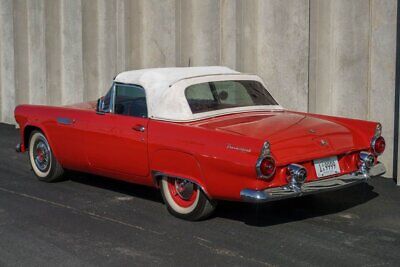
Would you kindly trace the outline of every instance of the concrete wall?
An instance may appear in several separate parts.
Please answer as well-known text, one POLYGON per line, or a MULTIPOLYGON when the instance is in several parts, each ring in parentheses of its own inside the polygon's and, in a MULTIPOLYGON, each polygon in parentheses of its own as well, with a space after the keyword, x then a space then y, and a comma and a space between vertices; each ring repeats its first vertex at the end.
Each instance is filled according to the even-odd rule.
POLYGON ((176 66, 223 65, 245 72, 257 73, 265 80, 271 92, 283 106, 291 109, 382 121, 389 148, 383 159, 391 170, 391 159, 393 126, 396 19, 396 0, 233 0, 5 0, 0 0, 0 121, 13 123, 13 108, 19 103, 35 103, 55 105, 95 99, 108 89, 114 76, 124 70, 148 67, 176 66))
POLYGON ((378 121, 383 124, 383 133, 387 142, 387 148, 383 158, 388 170, 387 177, 392 175, 394 109, 394 96, 396 44, 396 18, 397 0, 374 0, 370 1, 360 0, 344 0, 326 1, 310 0, 310 31, 309 111, 319 113, 378 121))

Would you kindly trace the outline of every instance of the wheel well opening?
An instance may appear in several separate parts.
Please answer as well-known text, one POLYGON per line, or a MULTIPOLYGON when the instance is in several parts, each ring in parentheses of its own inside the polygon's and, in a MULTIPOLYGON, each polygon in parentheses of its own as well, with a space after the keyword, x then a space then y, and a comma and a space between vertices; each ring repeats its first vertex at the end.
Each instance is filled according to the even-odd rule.
MULTIPOLYGON (((185 178, 173 176, 174 175, 169 175, 158 171, 154 171, 152 172, 153 182, 156 187, 156 188, 160 188, 160 183, 163 177, 169 177, 176 178, 185 179, 185 178)), ((205 195, 211 202, 212 200, 212 199, 208 192, 207 192, 203 186, 202 186, 197 182, 193 180, 189 179, 188 180, 190 181, 198 186, 198 187, 205 195)))
POLYGON ((26 150, 30 149, 29 148, 29 142, 31 133, 36 130, 41 131, 41 129, 37 127, 33 126, 26 126, 24 130, 24 145, 26 150))
POLYGON ((158 172, 154 171, 153 172, 152 174, 153 178, 153 182, 157 189, 158 188, 160 187, 160 183, 161 179, 166 175, 164 175, 158 172))

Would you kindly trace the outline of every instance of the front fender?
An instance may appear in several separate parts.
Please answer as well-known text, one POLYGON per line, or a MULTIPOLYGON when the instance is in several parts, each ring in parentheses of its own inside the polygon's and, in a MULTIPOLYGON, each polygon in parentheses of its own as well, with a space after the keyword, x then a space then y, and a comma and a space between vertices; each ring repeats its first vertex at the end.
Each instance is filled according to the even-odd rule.
POLYGON ((29 128, 34 128, 39 130, 42 131, 46 138, 49 144, 52 149, 52 151, 56 158, 58 157, 58 152, 55 148, 52 138, 45 127, 41 124, 36 122, 29 122, 19 129, 21 129, 21 140, 24 147, 26 151, 29 149, 29 145, 28 147, 26 141, 27 139, 29 143, 30 133, 32 131, 28 131, 29 128))

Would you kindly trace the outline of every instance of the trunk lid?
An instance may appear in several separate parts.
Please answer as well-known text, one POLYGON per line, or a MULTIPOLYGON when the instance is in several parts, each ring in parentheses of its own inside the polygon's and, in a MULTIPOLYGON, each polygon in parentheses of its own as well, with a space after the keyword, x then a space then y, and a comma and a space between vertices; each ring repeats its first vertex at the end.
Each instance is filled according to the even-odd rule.
POLYGON ((267 140, 271 143, 271 150, 273 154, 280 163, 304 161, 347 152, 357 149, 353 134, 350 129, 340 124, 327 120, 314 117, 310 115, 301 114, 293 112, 284 111, 277 112, 251 113, 222 117, 201 123, 199 126, 249 137, 264 141, 267 140))

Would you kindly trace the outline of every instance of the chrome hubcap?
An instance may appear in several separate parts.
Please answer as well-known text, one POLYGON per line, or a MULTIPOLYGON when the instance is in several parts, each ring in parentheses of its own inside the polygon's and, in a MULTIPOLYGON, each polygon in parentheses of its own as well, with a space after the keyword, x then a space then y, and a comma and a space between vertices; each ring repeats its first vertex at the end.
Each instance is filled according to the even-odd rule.
POLYGON ((36 166, 40 171, 45 172, 48 170, 50 161, 50 152, 49 148, 47 144, 44 140, 40 139, 35 142, 35 143, 33 151, 33 156, 35 163, 36 166))
POLYGON ((185 200, 189 200, 193 194, 194 190, 194 184, 191 182, 187 180, 181 179, 175 179, 175 184, 176 192, 181 198, 185 200))

